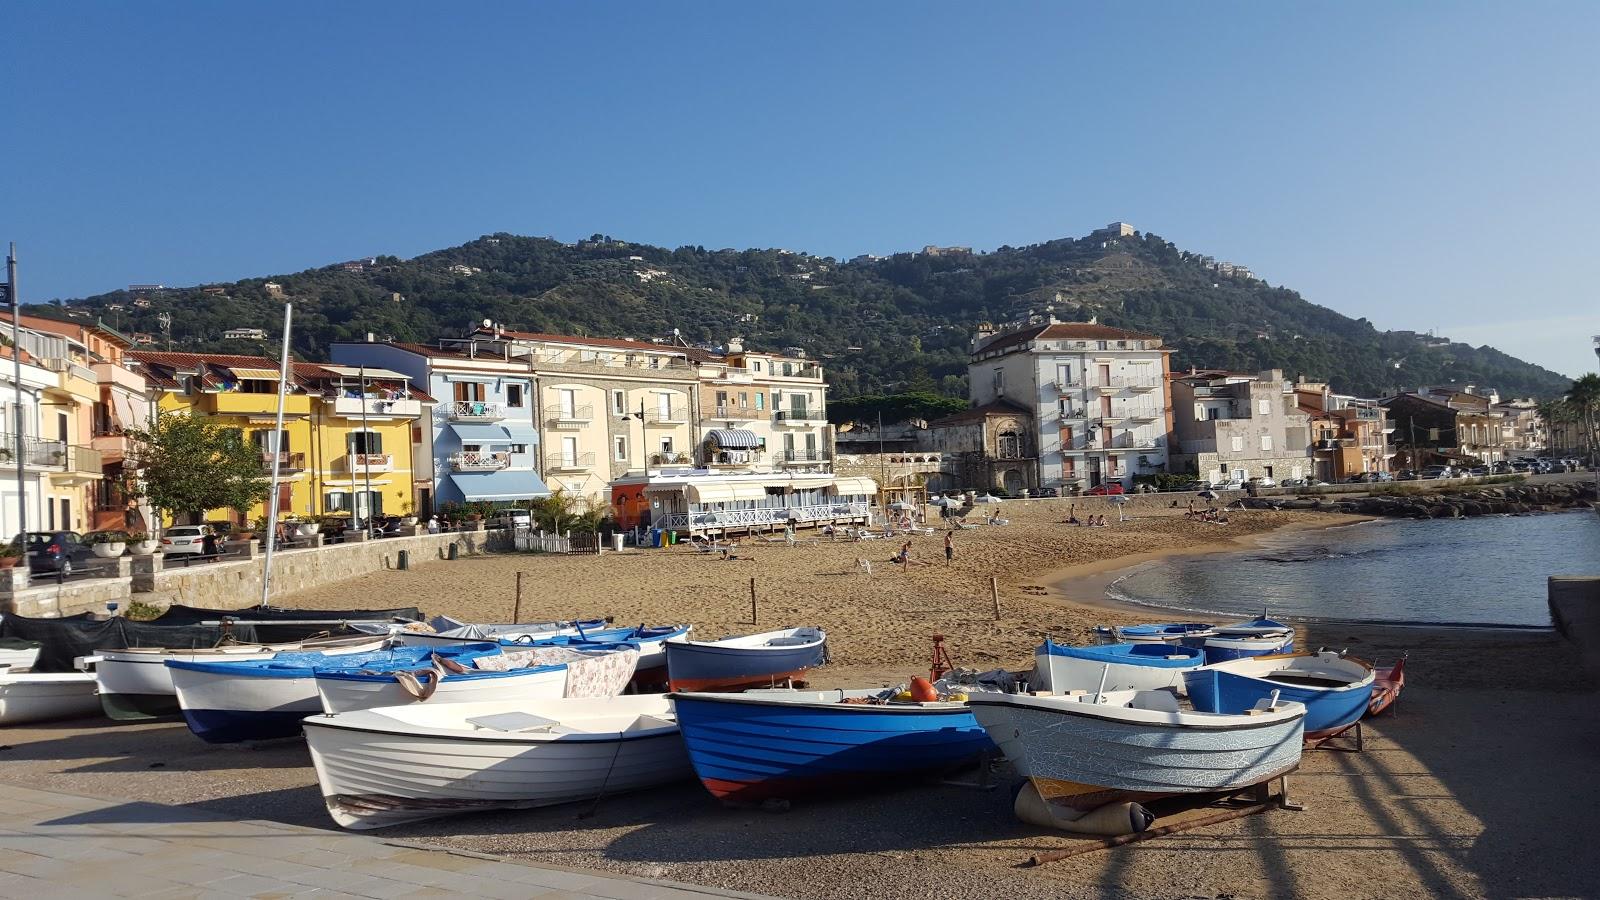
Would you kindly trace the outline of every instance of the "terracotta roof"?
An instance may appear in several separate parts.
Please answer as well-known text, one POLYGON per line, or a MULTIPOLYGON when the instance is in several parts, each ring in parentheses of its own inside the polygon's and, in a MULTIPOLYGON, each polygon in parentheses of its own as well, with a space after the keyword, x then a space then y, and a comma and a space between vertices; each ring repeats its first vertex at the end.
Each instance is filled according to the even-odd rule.
POLYGON ((1004 349, 1037 340, 1161 340, 1158 336, 1094 323, 1057 323, 1031 327, 997 336, 978 348, 978 353, 1004 349))
POLYGON ((930 428, 980 421, 992 415, 1032 415, 1027 409, 1004 400, 998 400, 993 402, 947 416, 929 423, 930 428))
POLYGON ((129 351, 127 357, 143 363, 181 367, 195 367, 204 364, 226 367, 263 368, 278 369, 278 361, 266 357, 219 354, 202 354, 182 352, 142 351, 129 351))

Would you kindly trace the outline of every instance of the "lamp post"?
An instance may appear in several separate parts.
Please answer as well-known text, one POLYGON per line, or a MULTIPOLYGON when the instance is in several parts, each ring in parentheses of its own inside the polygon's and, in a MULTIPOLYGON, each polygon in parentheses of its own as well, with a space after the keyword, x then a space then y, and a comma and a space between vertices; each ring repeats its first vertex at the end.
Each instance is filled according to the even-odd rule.
POLYGON ((639 446, 641 457, 641 470, 648 478, 648 456, 645 446, 647 435, 645 421, 645 401, 641 395, 639 411, 635 414, 630 414, 623 416, 623 421, 630 421, 636 418, 640 424, 641 432, 639 446))
POLYGON ((12 307, 12 355, 14 363, 14 387, 16 393, 14 411, 14 444, 13 451, 15 456, 19 521, 18 528, 21 545, 26 545, 26 494, 24 460, 25 443, 24 432, 24 415, 25 407, 22 394, 21 351, 19 340, 20 318, 20 299, 17 289, 17 264, 15 242, 10 242, 7 260, 7 297, 12 307))

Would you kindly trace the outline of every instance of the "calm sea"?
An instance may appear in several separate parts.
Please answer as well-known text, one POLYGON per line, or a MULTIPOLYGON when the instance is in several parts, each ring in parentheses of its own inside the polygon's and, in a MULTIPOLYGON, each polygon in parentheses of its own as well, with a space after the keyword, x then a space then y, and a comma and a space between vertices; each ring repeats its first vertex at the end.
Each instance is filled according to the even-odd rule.
POLYGON ((1600 516, 1584 511, 1515 517, 1505 516, 1450 520, 1384 520, 1313 531, 1272 535, 1259 548, 1233 553, 1171 558, 1134 567, 1107 590, 1110 597, 1126 602, 1225 615, 1254 615, 1263 611, 1290 616, 1344 620, 1549 626, 1545 577, 1554 574, 1600 574, 1600 516))

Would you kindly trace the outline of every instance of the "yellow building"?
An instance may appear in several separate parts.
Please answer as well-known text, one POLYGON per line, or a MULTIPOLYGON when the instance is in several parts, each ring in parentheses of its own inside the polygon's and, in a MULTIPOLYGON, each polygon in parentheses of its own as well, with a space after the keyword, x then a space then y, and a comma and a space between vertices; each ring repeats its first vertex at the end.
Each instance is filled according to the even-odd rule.
MULTIPOLYGON (((284 406, 284 432, 278 445, 280 482, 276 503, 280 515, 311 516, 346 510, 358 516, 410 513, 414 500, 412 447, 418 431, 431 415, 432 399, 410 386, 408 377, 391 371, 294 362, 284 406)), ((262 478, 270 477, 273 460, 271 438, 277 411, 280 372, 276 361, 261 357, 135 351, 128 354, 144 373, 160 414, 192 414, 215 418, 225 427, 233 427, 262 454, 262 478)), ((207 521, 240 520, 233 510, 212 510, 206 514, 207 521)), ((267 514, 266 505, 257 503, 248 514, 249 523, 267 514)), ((431 464, 424 458, 424 474, 431 477, 431 464)))

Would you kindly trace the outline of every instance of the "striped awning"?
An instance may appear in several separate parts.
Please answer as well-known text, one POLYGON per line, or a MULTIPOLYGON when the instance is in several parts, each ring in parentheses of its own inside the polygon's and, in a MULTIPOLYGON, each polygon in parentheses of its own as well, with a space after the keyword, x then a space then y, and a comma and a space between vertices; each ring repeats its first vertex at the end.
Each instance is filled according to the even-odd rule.
POLYGON ((688 489, 688 496, 692 503, 710 503, 731 502, 736 499, 735 489, 732 484, 689 484, 688 489))
POLYGON ((754 449, 760 446, 760 441, 756 434, 752 431, 744 429, 711 429, 708 433, 708 439, 714 442, 720 449, 754 449))
POLYGON ((795 476, 791 478, 788 485, 791 489, 798 490, 827 488, 833 484, 833 477, 825 475, 811 477, 803 476, 795 476))
POLYGON ((231 367, 227 370, 239 379, 266 380, 279 381, 279 371, 274 369, 249 368, 231 367))

